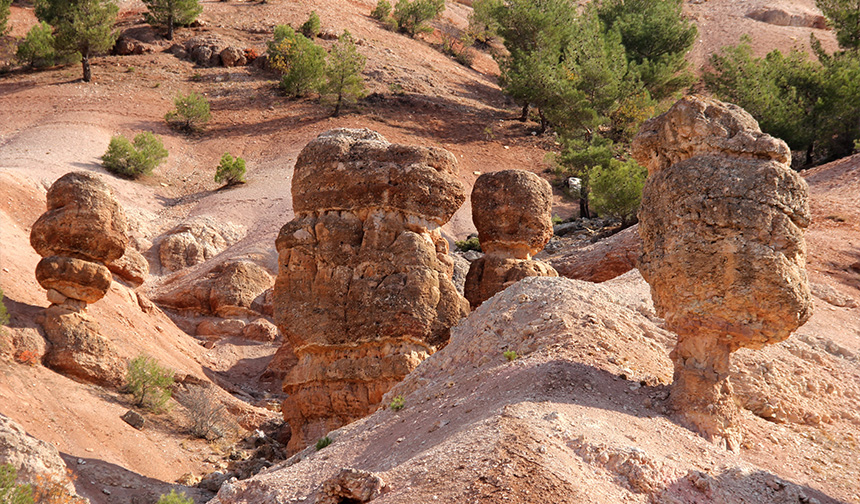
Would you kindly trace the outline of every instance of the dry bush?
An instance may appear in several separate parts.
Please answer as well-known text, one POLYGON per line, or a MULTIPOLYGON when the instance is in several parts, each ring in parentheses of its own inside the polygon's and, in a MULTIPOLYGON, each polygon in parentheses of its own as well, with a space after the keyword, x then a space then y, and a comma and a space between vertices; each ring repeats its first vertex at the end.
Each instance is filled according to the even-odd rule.
POLYGON ((213 440, 224 436, 229 424, 225 412, 227 408, 216 398, 214 393, 206 387, 200 386, 190 386, 188 389, 178 394, 178 401, 185 407, 190 425, 191 433, 196 437, 213 440))

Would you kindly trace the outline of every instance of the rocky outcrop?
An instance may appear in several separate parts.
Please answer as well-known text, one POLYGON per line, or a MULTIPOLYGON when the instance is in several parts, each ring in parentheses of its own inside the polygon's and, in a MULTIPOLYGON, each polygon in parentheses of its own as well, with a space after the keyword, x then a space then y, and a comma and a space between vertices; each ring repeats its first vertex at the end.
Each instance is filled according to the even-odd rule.
POLYGON ((498 292, 524 278, 534 276, 558 276, 554 268, 541 261, 533 260, 532 256, 542 250, 553 234, 551 216, 552 194, 550 184, 533 173, 520 170, 505 170, 498 172, 483 174, 476 180, 471 197, 473 220, 478 231, 480 244, 485 255, 472 263, 466 278, 464 292, 473 309, 498 292))
POLYGON ((465 200, 465 190, 457 178, 456 158, 443 149, 390 144, 380 134, 366 130, 329 130, 307 145, 297 159, 292 187, 295 218, 281 228, 276 244, 279 255, 279 271, 274 290, 275 319, 286 341, 294 350, 299 363, 287 372, 283 388, 289 395, 282 410, 293 431, 290 449, 299 449, 332 429, 370 413, 386 391, 448 339, 450 327, 468 313, 468 305, 452 284, 453 263, 448 254, 448 246, 439 229, 465 200))
POLYGON ((144 283, 149 274, 149 264, 145 257, 135 248, 128 246, 122 256, 118 259, 107 264, 108 269, 118 277, 130 286, 134 288, 138 287, 144 283))
POLYGON ((39 484, 43 489, 48 485, 52 485, 66 497, 73 496, 78 503, 88 502, 75 495, 75 489, 66 472, 66 466, 56 448, 52 445, 28 435, 20 424, 5 416, 0 413, 0 465, 11 464, 16 470, 18 484, 39 484))
POLYGON ((789 168, 790 156, 786 143, 761 132, 755 120, 739 107, 704 98, 692 97, 680 100, 668 112, 645 123, 633 143, 633 154, 649 171, 639 215, 643 252, 639 267, 644 278, 649 282, 656 310, 678 336, 678 342, 671 355, 675 368, 672 402, 690 424, 710 438, 723 438, 733 447, 739 440, 737 413, 728 379, 730 353, 742 347, 755 348, 784 340, 811 316, 811 303, 805 268, 806 248, 803 234, 810 220, 807 184, 789 168))
POLYGON ((173 53, 178 57, 190 59, 201 66, 210 67, 222 65, 226 67, 247 65, 248 61, 243 50, 237 47, 236 42, 224 39, 215 35, 205 35, 192 38, 185 42, 184 46, 175 46, 173 53))
POLYGON ((762 22, 779 26, 783 26, 802 27, 818 29, 827 29, 827 23, 825 17, 820 14, 812 12, 790 12, 782 8, 774 7, 761 7, 747 13, 746 17, 762 22))
POLYGON ((544 260, 552 266, 560 275, 569 278, 597 282, 603 282, 616 277, 636 268, 637 263, 641 250, 641 239, 639 235, 637 226, 633 226, 604 239, 590 244, 584 247, 564 248, 559 253, 547 256, 544 260))
POLYGON ((241 239, 244 235, 244 230, 239 226, 226 222, 220 222, 213 218, 201 217, 186 222, 170 230, 158 245, 159 257, 162 267, 170 272, 176 271, 202 263, 212 258, 241 239))

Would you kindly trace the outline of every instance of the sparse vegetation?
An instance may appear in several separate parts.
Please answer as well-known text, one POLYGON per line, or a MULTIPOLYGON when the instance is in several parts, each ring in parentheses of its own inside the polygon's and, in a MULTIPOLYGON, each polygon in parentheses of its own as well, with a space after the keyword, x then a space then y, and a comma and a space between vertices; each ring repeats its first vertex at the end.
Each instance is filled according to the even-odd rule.
POLYGON ((301 26, 299 31, 307 38, 312 39, 316 37, 320 33, 321 27, 321 20, 316 11, 311 11, 308 19, 301 26))
POLYGON ((34 502, 31 485, 27 484, 21 485, 16 484, 17 472, 15 466, 11 464, 0 464, 0 501, 4 504, 33 504, 34 502))
POLYGON ((154 26, 167 28, 166 37, 169 41, 173 39, 175 26, 186 26, 192 23, 202 11, 201 7, 198 0, 142 0, 148 10, 146 17, 146 22, 154 26))
POLYGON ((101 157, 102 163, 106 170, 120 176, 134 179, 144 175, 148 175, 168 157, 168 153, 159 137, 149 132, 144 132, 135 136, 132 143, 125 136, 119 135, 112 137, 106 153, 101 157))
POLYGON ((225 420, 225 407, 207 388, 200 386, 191 386, 189 390, 179 395, 179 401, 186 409, 188 418, 191 422, 190 429, 192 434, 197 437, 207 439, 216 439, 223 436, 225 420))
POLYGON ((132 393, 136 406, 145 407, 154 412, 158 412, 162 410, 172 396, 171 387, 174 382, 173 371, 160 365, 153 357, 142 354, 129 362, 127 377, 127 388, 132 393))
POLYGON ((244 158, 238 157, 234 157, 228 153, 224 153, 216 170, 215 179, 216 182, 223 182, 228 186, 245 183, 245 175, 246 171, 244 158))
POLYGON ((35 13, 40 20, 48 23, 54 28, 55 48, 59 55, 74 55, 73 59, 82 61, 83 81, 90 82, 92 77, 90 58, 108 52, 115 44, 118 34, 114 29, 118 11, 118 5, 111 0, 78 0, 74 2, 63 0, 36 0, 35 13))
POLYGON ((157 504, 194 504, 194 499, 187 497, 185 493, 177 493, 175 489, 171 489, 170 493, 166 494, 162 494, 158 499, 157 504))
POLYGON ((478 236, 472 236, 465 240, 459 241, 455 241, 455 245, 458 250, 462 252, 473 251, 482 252, 478 236))
POLYGON ((312 91, 318 90, 326 70, 326 53, 324 49, 313 42, 300 33, 296 33, 289 25, 280 25, 275 28, 273 40, 268 43, 268 53, 271 67, 282 74, 280 86, 289 97, 301 97, 312 91))
POLYGON ((518 358, 519 357, 516 351, 510 350, 503 352, 503 356, 508 360, 506 361, 512 362, 518 358))
POLYGON ((332 443, 332 439, 328 436, 324 436, 326 437, 321 438, 316 442, 315 447, 316 451, 319 451, 328 446, 332 443))
POLYGON ((486 44, 498 37, 499 23, 494 17, 493 12, 502 6, 502 0, 475 0, 472 5, 473 9, 468 18, 469 23, 466 32, 467 41, 486 44))
POLYGON ((0 36, 5 35, 8 30, 8 21, 10 14, 10 8, 12 0, 0 0, 0 36))
POLYGON ((325 71, 325 80, 320 89, 321 95, 330 97, 335 104, 333 116, 338 117, 343 102, 352 103, 364 95, 364 83, 361 74, 365 66, 366 58, 358 52, 354 40, 348 31, 344 31, 332 48, 327 60, 325 71))
POLYGON ((398 31, 409 35, 413 37, 419 33, 427 33, 432 32, 432 28, 427 25, 427 22, 439 16, 445 10, 445 0, 399 0, 395 6, 393 15, 398 31))
POLYGON ((377 5, 371 13, 371 17, 378 20, 383 21, 389 19, 392 7, 390 3, 386 0, 378 0, 377 5))
POLYGON ((186 95, 178 94, 174 99, 175 109, 169 112, 165 115, 165 120, 171 125, 179 129, 190 132, 197 130, 204 124, 209 121, 211 117, 209 104, 205 97, 196 92, 192 92, 186 95))
POLYGON ((397 395, 399 396, 394 397, 391 402, 389 408, 394 411, 398 411, 404 408, 406 404, 405 398, 401 395, 397 395))
POLYGON ((3 300, 4 298, 4 294, 2 289, 0 289, 0 327, 4 326, 9 323, 9 316, 5 304, 3 300))
POLYGON ((553 215, 551 219, 552 224, 554 225, 558 225, 563 223, 564 221, 561 217, 557 215, 553 215))
POLYGON ((591 174, 591 186, 593 207, 602 216, 616 217, 622 221, 622 227, 627 227, 636 222, 636 215, 638 210, 647 173, 645 169, 633 161, 623 162, 613 158, 604 166, 595 166, 591 174))

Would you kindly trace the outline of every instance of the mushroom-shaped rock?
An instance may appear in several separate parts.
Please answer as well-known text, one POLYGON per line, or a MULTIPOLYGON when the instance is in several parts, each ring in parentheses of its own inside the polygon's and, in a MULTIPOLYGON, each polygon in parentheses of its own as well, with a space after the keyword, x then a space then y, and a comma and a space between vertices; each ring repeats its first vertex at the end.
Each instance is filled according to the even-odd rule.
POLYGON ((480 244, 486 255, 472 263, 466 278, 464 292, 473 309, 498 292, 527 276, 559 276, 553 267, 545 263, 530 258, 542 249, 553 235, 551 216, 552 192, 548 182, 532 173, 521 170, 505 170, 481 175, 475 182, 471 197, 473 220, 478 231, 480 244))
POLYGON ((790 157, 786 143, 762 133, 754 119, 739 107, 704 98, 691 97, 680 100, 666 113, 645 123, 634 141, 634 156, 649 169, 639 214, 643 251, 638 268, 650 284, 655 307, 670 328, 678 334, 678 342, 671 355, 675 366, 672 403, 691 425, 708 437, 725 439, 732 446, 739 440, 739 426, 729 378, 730 353, 741 347, 757 348, 784 340, 811 316, 811 303, 805 268, 806 248, 803 234, 810 220, 807 184, 789 168, 790 157))
POLYGON ((274 315, 278 326, 299 361, 287 373, 283 389, 290 395, 284 404, 284 415, 293 431, 290 449, 297 450, 330 430, 372 412, 384 393, 449 338, 449 329, 468 313, 468 302, 458 294, 452 281, 453 263, 439 229, 465 200, 465 190, 457 178, 457 160, 446 150, 391 144, 374 131, 339 129, 324 133, 305 147, 296 160, 292 189, 296 217, 281 228, 276 244, 279 255, 279 271, 274 290, 274 315))

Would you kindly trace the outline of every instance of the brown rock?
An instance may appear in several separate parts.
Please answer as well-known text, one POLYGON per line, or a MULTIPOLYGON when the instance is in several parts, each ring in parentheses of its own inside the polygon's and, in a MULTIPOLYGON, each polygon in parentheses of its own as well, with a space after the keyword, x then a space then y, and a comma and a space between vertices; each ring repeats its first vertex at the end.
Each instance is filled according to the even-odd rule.
POLYGON ((222 66, 226 67, 243 66, 247 64, 247 60, 243 51, 235 47, 227 47, 220 52, 220 57, 222 66))
POLYGON ((252 315, 262 310, 263 300, 258 301, 257 311, 251 309, 255 302, 265 291, 273 286, 274 281, 270 274, 264 268, 250 261, 238 261, 225 264, 212 282, 210 291, 209 302, 211 311, 221 317, 252 315))
POLYGON ((134 428, 138 430, 142 430, 145 426, 145 418, 139 413, 133 410, 129 410, 121 416, 122 420, 134 428))
POLYGON ((643 193, 639 229, 644 244, 639 270, 650 285, 656 311, 680 337, 671 355, 676 367, 671 401, 690 424, 710 438, 724 438, 732 447, 739 441, 737 408, 731 397, 731 385, 728 381, 730 353, 741 347, 757 348, 784 340, 811 316, 811 303, 805 268, 806 248, 803 233, 810 220, 807 184, 787 166, 790 161, 786 144, 761 132, 751 116, 738 107, 708 99, 693 97, 680 100, 665 114, 646 122, 634 142, 634 154, 639 162, 648 165, 650 174, 643 193))
POLYGON ((108 186, 95 175, 87 172, 73 172, 60 177, 47 192, 47 211, 34 224, 30 235, 31 245, 42 257, 64 256, 104 263, 113 261, 122 256, 128 243, 128 227, 125 215, 108 186))
POLYGON ((107 264, 108 269, 127 283, 132 287, 138 287, 144 283, 149 274, 149 263, 139 251, 131 247, 127 247, 124 254, 118 259, 107 264))
POLYGON ((820 14, 805 12, 789 12, 781 8, 769 7, 761 7, 746 14, 747 17, 758 21, 779 26, 787 26, 802 27, 818 29, 827 29, 827 25, 825 17, 820 14))
POLYGON ((228 337, 241 335, 247 325, 245 321, 238 319, 211 320, 207 319, 199 323, 196 330, 196 335, 201 336, 228 337))
POLYGON ((616 277, 636 268, 638 259, 641 253, 641 240, 637 226, 633 226, 607 238, 570 251, 564 250, 555 255, 547 256, 544 260, 550 264, 556 270, 560 276, 593 282, 603 282, 616 277))
POLYGON ((64 375, 84 381, 106 386, 118 386, 122 384, 125 372, 125 363, 120 357, 113 343, 100 334, 100 325, 82 311, 72 310, 66 305, 53 305, 45 310, 45 319, 43 325, 46 337, 52 345, 44 360, 47 366, 64 375))
POLYGON ((316 504, 339 504, 345 502, 360 504, 366 503, 380 496, 386 486, 382 478, 371 472, 349 468, 344 468, 339 473, 323 482, 316 500, 316 504))
MULTIPOLYGON (((36 268, 36 278, 40 285, 47 290, 52 290, 67 298, 78 299, 92 304, 105 296, 110 287, 112 280, 111 274, 107 267, 101 264, 75 258, 54 256, 41 259, 36 268)), ((57 300, 55 293, 52 302, 57 300)))
POLYGON ((160 260, 162 267, 170 271, 177 271, 206 261, 218 254, 234 243, 241 239, 244 233, 240 227, 229 223, 220 222, 210 218, 197 218, 176 227, 167 233, 158 246, 160 260))
POLYGON ((275 320, 286 341, 294 350, 299 364, 290 369, 283 386, 290 396, 284 403, 284 414, 293 431, 290 450, 300 449, 326 432, 370 413, 385 391, 448 339, 449 329, 469 311, 466 301, 458 294, 451 280, 453 267, 440 228, 465 200, 465 192, 457 177, 456 159, 445 150, 390 144, 380 134, 367 130, 333 130, 319 136, 302 150, 296 164, 292 190, 296 217, 281 229, 276 243, 279 254, 279 273, 274 287, 275 320))
POLYGON ((274 324, 263 318, 259 318, 246 325, 242 331, 242 336, 247 339, 256 341, 267 342, 275 341, 278 337, 278 329, 274 324))
POLYGON ((552 193, 549 183, 532 173, 520 170, 505 170, 481 175, 476 181, 471 196, 473 220, 478 231, 481 248, 486 255, 472 263, 465 281, 464 292, 473 309, 495 294, 523 278, 531 276, 557 276, 557 272, 547 264, 530 258, 542 249, 553 235, 551 216, 552 193))

